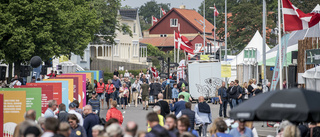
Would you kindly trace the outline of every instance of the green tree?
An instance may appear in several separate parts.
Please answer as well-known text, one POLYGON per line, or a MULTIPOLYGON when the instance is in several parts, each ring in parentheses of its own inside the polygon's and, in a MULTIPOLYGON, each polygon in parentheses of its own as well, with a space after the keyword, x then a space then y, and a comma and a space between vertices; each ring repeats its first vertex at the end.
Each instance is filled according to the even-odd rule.
POLYGON ((70 0, 66 1, 52 0, 38 0, 34 1, 28 0, 21 0, 15 1, 3 0, 0 4, 0 58, 3 62, 11 64, 11 63, 15 63, 15 72, 19 74, 20 63, 30 60, 31 57, 36 55, 40 56, 44 61, 54 56, 66 55, 70 55, 72 52, 78 55, 82 55, 84 50, 89 42, 92 41, 93 35, 97 30, 97 26, 101 23, 97 18, 95 9, 90 9, 88 1, 82 0, 70 0))
POLYGON ((117 36, 115 32, 117 30, 121 32, 124 31, 130 35, 132 38, 132 31, 131 31, 129 26, 128 25, 120 24, 118 19, 116 18, 120 18, 121 17, 117 16, 119 10, 121 6, 121 0, 93 0, 91 4, 91 8, 96 10, 97 12, 97 18, 102 21, 99 25, 99 29, 100 30, 96 31, 96 36, 94 40, 94 43, 102 43, 100 42, 113 44, 115 42, 114 39, 117 36), (102 37, 102 42, 101 40, 102 37))
POLYGON ((140 20, 141 26, 142 30, 144 30, 149 29, 149 25, 151 28, 151 24, 152 22, 151 17, 153 16, 159 19, 160 19, 160 8, 163 8, 167 13, 170 10, 169 5, 170 4, 159 3, 159 4, 155 1, 148 1, 150 2, 146 2, 144 5, 140 6, 139 11, 139 16, 142 16, 143 20, 140 20), (141 23, 141 22, 145 22, 145 24, 143 23, 141 23), (142 26, 145 25, 146 25, 147 26, 142 26))

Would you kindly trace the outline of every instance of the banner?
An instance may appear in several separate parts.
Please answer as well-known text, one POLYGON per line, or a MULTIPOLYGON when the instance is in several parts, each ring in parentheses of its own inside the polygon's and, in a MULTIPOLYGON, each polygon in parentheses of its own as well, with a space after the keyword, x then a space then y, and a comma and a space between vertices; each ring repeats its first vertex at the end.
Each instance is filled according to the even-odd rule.
POLYGON ((93 72, 77 72, 73 73, 70 74, 85 74, 86 75, 86 79, 87 77, 92 85, 94 82, 94 76, 93 72))
POLYGON ((74 91, 74 86, 73 81, 75 80, 71 79, 45 79, 42 81, 67 81, 68 83, 68 104, 72 102, 74 99, 73 97, 74 93, 73 95, 74 91))
POLYGON ((3 133, 4 131, 3 137, 12 137, 15 129, 16 125, 24 121, 24 115, 26 111, 26 91, 0 91, 0 94, 4 94, 3 113, 4 113, 3 118, 4 116, 3 127, 3 133))
POLYGON ((62 102, 62 94, 61 96, 62 88, 62 84, 60 83, 26 83, 27 86, 32 86, 47 85, 52 85, 53 89, 53 100, 56 100, 57 102, 57 104, 61 104, 62 102))
POLYGON ((1 135, 4 136, 3 131, 3 123, 4 125, 3 121, 4 123, 3 109, 4 102, 4 98, 3 94, 0 94, 0 137, 1 135))
POLYGON ((231 65, 229 64, 221 64, 221 77, 231 77, 231 65))
POLYGON ((63 77, 53 77, 49 79, 51 79, 57 81, 58 78, 59 80, 62 79, 72 79, 73 81, 73 85, 72 86, 73 90, 72 94, 73 92, 73 98, 71 102, 74 100, 78 100, 79 93, 78 95, 79 91, 78 93, 78 78, 76 77, 67 77, 69 78, 63 77))
POLYGON ((82 99, 79 100, 79 102, 81 105, 79 106, 84 107, 86 105, 86 101, 81 101, 84 100, 86 100, 86 75, 84 74, 63 74, 59 76, 56 77, 70 76, 68 77, 78 77, 79 81, 79 88, 80 94, 79 92, 80 96, 78 96, 82 99), (82 102, 82 105, 81 103, 82 102))
POLYGON ((306 64, 320 64, 320 49, 308 49, 310 50, 306 50, 306 64))
MULTIPOLYGON (((276 89, 277 84, 279 80, 279 74, 280 76, 279 71, 280 71, 279 60, 279 47, 278 50, 276 58, 275 65, 273 73, 271 86, 270 91, 272 91, 276 89)), ((281 48, 281 52, 282 64, 281 69, 283 68, 285 60, 286 50, 287 47, 286 47, 290 34, 285 34, 281 39, 281 44, 282 42, 281 48)), ((281 84, 283 83, 280 83, 280 86, 282 86, 281 84)))
POLYGON ((100 75, 99 77, 99 71, 78 71, 75 73, 82 73, 93 72, 94 74, 93 79, 98 81, 99 82, 100 75))
MULTIPOLYGON (((62 103, 66 105, 69 104, 69 99, 68 88, 69 90, 68 85, 69 87, 68 82, 69 81, 36 81, 36 83, 61 83, 62 85, 62 93, 61 91, 62 99, 62 103)), ((68 111, 68 107, 66 107, 67 112, 68 111)))
POLYGON ((209 60, 209 55, 200 55, 200 60, 209 60))
POLYGON ((15 86, 15 88, 1 88, 0 91, 25 91, 26 93, 26 111, 32 109, 36 111, 36 119, 38 119, 41 115, 41 92, 42 94, 41 88, 23 88, 20 86, 15 86))

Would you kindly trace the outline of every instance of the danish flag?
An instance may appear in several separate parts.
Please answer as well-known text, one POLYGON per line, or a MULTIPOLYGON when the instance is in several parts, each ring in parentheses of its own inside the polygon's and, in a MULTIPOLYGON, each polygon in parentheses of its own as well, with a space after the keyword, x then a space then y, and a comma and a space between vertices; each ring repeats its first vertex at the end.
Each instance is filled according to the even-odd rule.
POLYGON ((153 75, 153 77, 156 77, 154 78, 158 77, 158 71, 155 69, 157 68, 151 67, 151 71, 153 75))
POLYGON ((218 16, 219 14, 218 9, 217 11, 216 6, 214 6, 214 16, 218 16))
POLYGON ((166 11, 165 10, 161 8, 162 14, 165 15, 166 13, 166 11))
POLYGON ((152 27, 157 21, 158 23, 158 19, 156 17, 152 16, 152 27))
POLYGON ((320 19, 320 14, 318 13, 310 13, 306 14, 296 7, 288 0, 282 0, 282 12, 284 20, 284 31, 293 31, 307 29, 319 23, 320 19))
POLYGON ((194 56, 194 51, 191 47, 192 45, 190 41, 184 36, 180 35, 180 34, 179 30, 178 32, 175 32, 175 48, 179 49, 179 46, 181 50, 183 50, 188 53, 189 56, 190 54, 194 56))

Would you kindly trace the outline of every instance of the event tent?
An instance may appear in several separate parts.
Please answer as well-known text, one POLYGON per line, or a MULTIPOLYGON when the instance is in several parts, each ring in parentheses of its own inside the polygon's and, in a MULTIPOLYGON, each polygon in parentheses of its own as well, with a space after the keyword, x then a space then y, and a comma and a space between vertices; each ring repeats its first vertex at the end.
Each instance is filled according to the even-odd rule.
MULTIPOLYGON (((284 37, 282 37, 282 45, 285 41, 287 44, 287 64, 290 65, 291 63, 292 51, 298 51, 298 41, 301 40, 305 39, 307 37, 320 37, 320 25, 319 23, 314 26, 310 28, 303 30, 294 31, 289 34, 291 36, 287 36, 290 38, 284 37)), ((266 66, 274 66, 277 54, 278 49, 278 45, 276 45, 276 46, 267 52, 266 53, 266 66)), ((320 5, 318 4, 311 12, 320 13, 320 5)), ((261 60, 258 60, 260 66, 262 63, 262 57, 261 60)))
POLYGON ((320 93, 320 66, 317 66, 317 67, 309 69, 310 70, 305 71, 303 75, 301 76, 305 79, 306 89, 311 90, 319 91, 320 93))

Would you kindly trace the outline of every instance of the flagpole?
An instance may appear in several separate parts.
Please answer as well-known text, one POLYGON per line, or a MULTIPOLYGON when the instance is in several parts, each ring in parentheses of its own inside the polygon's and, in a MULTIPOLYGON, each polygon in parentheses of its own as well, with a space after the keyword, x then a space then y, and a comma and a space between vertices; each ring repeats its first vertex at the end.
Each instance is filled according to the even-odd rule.
POLYGON ((216 18, 215 13, 216 15, 216 11, 215 2, 214 4, 214 59, 216 59, 216 18))
MULTIPOLYGON (((178 42, 177 56, 177 63, 179 63, 179 59, 180 53, 179 55, 180 49, 180 44, 182 43, 178 42)), ((178 29, 179 35, 180 35, 180 22, 178 25, 178 29)), ((179 37, 180 37, 180 36, 179 36, 179 37)))
MULTIPOLYGON (((205 48, 206 46, 205 38, 206 40, 205 33, 205 0, 204 0, 203 11, 203 20, 204 18, 203 23, 203 47, 205 48)), ((205 52, 205 51, 204 49, 204 54, 205 52)))
POLYGON ((151 17, 152 19, 151 18, 152 25, 153 27, 153 16, 151 17))
POLYGON ((284 89, 283 88, 282 83, 283 83, 282 74, 282 57, 281 52, 282 54, 281 46, 282 48, 281 43, 281 9, 280 11, 281 5, 281 0, 278 0, 278 29, 279 27, 278 32, 279 47, 278 45, 279 51, 279 71, 280 81, 279 86, 280 84, 280 90, 284 89))
POLYGON ((162 11, 161 7, 160 6, 160 20, 162 16, 162 13, 161 15, 162 11))
POLYGON ((173 47, 174 53, 174 63, 176 63, 176 50, 175 49, 176 47, 175 42, 176 44, 175 39, 175 29, 174 32, 174 49, 173 47))
POLYGON ((263 0, 263 44, 262 42, 263 46, 263 82, 262 80, 263 84, 262 82, 263 86, 263 89, 265 89, 267 83, 266 82, 266 78, 267 80, 266 75, 266 2, 267 1, 263 0))
MULTIPOLYGON (((226 64, 227 62, 227 0, 225 0, 225 55, 224 60, 226 64)), ((226 87, 227 85, 227 76, 225 79, 226 87)))

